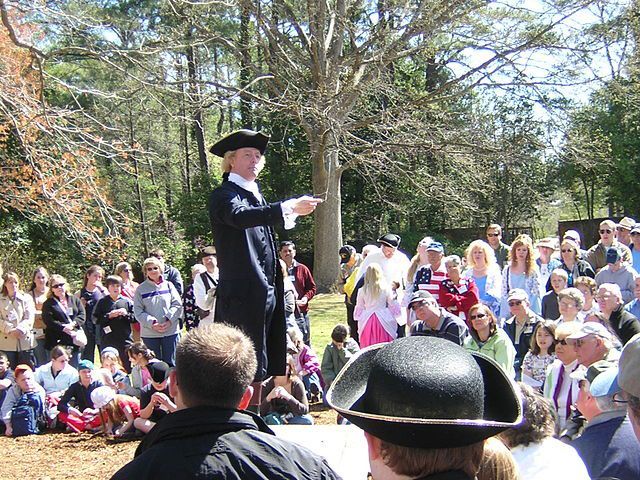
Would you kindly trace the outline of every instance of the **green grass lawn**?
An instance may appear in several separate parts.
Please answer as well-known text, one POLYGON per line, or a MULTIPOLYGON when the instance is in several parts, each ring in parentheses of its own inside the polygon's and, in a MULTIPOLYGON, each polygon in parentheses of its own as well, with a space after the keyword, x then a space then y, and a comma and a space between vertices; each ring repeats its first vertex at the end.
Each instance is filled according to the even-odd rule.
POLYGON ((344 303, 344 295, 338 294, 318 294, 310 302, 310 307, 309 314, 311 326, 311 341, 312 347, 321 362, 325 347, 331 340, 331 333, 335 325, 339 323, 347 324, 346 317, 346 309, 344 303))

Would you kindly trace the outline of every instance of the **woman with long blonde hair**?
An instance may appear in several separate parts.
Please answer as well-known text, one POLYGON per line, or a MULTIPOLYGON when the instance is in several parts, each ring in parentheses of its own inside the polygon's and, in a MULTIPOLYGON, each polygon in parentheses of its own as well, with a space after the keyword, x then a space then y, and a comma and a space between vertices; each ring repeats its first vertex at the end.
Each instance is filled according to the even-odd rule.
POLYGON ((499 315, 502 295, 502 277, 501 270, 497 263, 493 248, 486 242, 482 240, 474 240, 468 247, 465 252, 467 269, 461 274, 465 278, 473 279, 478 289, 479 297, 481 303, 489 307, 495 315, 499 315))
POLYGON ((358 291, 356 304, 354 312, 354 318, 358 323, 358 330, 360 338, 360 344, 362 348, 373 344, 389 342, 397 337, 398 322, 401 312, 394 290, 390 289, 379 264, 370 264, 365 273, 363 287, 358 291))
POLYGON ((528 294, 529 298, 530 309, 535 313, 541 315, 540 281, 540 277, 534 256, 533 243, 531 237, 525 234, 521 234, 513 241, 509 255, 509 262, 503 271, 502 282, 502 301, 501 305, 500 316, 505 319, 511 316, 507 300, 509 291, 517 288, 523 290, 528 294))

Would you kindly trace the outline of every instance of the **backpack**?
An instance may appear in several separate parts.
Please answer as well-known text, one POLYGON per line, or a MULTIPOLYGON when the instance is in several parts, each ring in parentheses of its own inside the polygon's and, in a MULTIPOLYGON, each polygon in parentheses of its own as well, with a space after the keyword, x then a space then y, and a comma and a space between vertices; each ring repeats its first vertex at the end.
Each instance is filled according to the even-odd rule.
POLYGON ((45 425, 44 406, 41 398, 36 391, 28 393, 23 393, 16 404, 12 409, 11 414, 11 423, 13 432, 13 436, 22 436, 41 433, 45 425))

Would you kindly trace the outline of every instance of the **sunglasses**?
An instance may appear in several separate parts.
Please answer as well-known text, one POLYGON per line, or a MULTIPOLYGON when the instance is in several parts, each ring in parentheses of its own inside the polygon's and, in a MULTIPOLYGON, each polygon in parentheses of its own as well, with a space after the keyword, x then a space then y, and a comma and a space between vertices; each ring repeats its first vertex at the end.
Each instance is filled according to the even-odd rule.
POLYGON ((508 306, 512 307, 514 306, 518 306, 522 304, 522 301, 520 300, 513 300, 515 301, 510 301, 508 302, 508 306))
POLYGON ((147 271, 154 271, 159 270, 159 268, 155 266, 153 267, 149 267, 148 266, 147 271))
POLYGON ((572 253, 575 251, 572 249, 562 249, 561 252, 564 253, 572 253))
POLYGON ((470 320, 480 319, 485 317, 488 316, 484 313, 477 313, 479 314, 469 316, 470 320))
POLYGON ((563 345, 564 346, 568 345, 568 341, 567 343, 566 339, 558 340, 556 338, 556 340, 559 345, 563 345))
POLYGON ((53 285, 52 284, 52 288, 56 288, 55 289, 59 288, 64 287, 65 283, 61 283, 53 285))
POLYGON ((606 234, 604 233, 608 234, 612 233, 612 230, 610 229, 600 229, 599 232, 601 234, 606 234))
POLYGON ((494 233, 488 233, 487 236, 490 237, 496 237, 500 236, 500 234, 494 233))

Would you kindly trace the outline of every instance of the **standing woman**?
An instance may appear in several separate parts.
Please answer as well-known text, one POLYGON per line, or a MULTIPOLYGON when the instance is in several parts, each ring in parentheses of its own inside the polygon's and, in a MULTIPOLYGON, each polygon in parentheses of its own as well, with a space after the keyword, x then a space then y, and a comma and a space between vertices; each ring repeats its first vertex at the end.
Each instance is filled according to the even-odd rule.
POLYGON ((511 316, 507 300, 509 292, 514 289, 521 289, 527 292, 530 308, 533 312, 539 315, 541 314, 540 280, 538 268, 535 262, 532 240, 528 235, 521 234, 513 241, 509 255, 509 262, 503 271, 502 286, 502 300, 500 313, 500 317, 505 319, 511 316))
POLYGON ((35 365, 35 359, 33 350, 37 344, 33 332, 35 309, 31 296, 19 291, 19 280, 17 274, 13 272, 7 272, 2 276, 3 284, 0 296, 0 349, 6 353, 11 366, 22 364, 35 365))
POLYGON ((465 253, 466 257, 467 268, 463 273, 464 278, 473 279, 478 290, 479 299, 482 304, 487 305, 497 317, 500 309, 502 290, 502 277, 500 268, 497 263, 494 251, 489 244, 482 240, 475 240, 470 244, 465 253))
POLYGON ((106 292, 102 284, 102 279, 104 275, 104 271, 100 266, 92 265, 86 272, 83 282, 83 286, 77 294, 85 310, 86 316, 86 320, 83 328, 87 337, 87 343, 82 352, 82 359, 93 361, 95 358, 95 349, 97 345, 100 352, 100 341, 101 333, 99 328, 96 328, 96 324, 93 318, 93 311, 95 306, 100 299, 105 296, 106 292))
POLYGON ((580 252, 578 245, 573 241, 568 239, 564 239, 561 244, 561 264, 560 268, 564 269, 568 274, 568 278, 567 287, 573 287, 575 280, 579 277, 584 276, 594 278, 596 273, 588 262, 579 258, 580 252))
MULTIPOLYGON (((133 302, 135 294, 139 284, 133 280, 133 273, 131 264, 127 262, 121 262, 116 265, 114 273, 122 279, 122 284, 121 293, 123 297, 127 298, 133 302)), ((140 324, 135 321, 132 325, 132 335, 134 341, 140 341, 140 324)))
POLYGON ((171 366, 175 366, 175 352, 179 337, 180 321, 182 314, 182 301, 174 285, 162 277, 164 266, 160 260, 151 256, 144 261, 143 269, 147 278, 137 289, 134 299, 134 316, 141 326, 141 337, 143 342, 156 353, 157 357, 171 366))
POLYGON ((60 275, 55 274, 50 277, 48 297, 43 305, 42 314, 46 326, 45 333, 45 347, 49 350, 58 345, 71 347, 70 364, 77 369, 80 359, 80 347, 74 343, 75 337, 85 335, 79 333, 82 329, 85 322, 85 309, 78 297, 69 294, 66 279, 60 275))
POLYGON ((449 277, 441 282, 439 293, 440 305, 448 311, 453 313, 469 323, 468 321, 468 313, 470 308, 479 302, 478 290, 473 278, 465 278, 461 277, 461 258, 456 255, 452 255, 445 258, 444 263, 449 277))
POLYGON ((35 339, 37 344, 34 350, 34 354, 37 366, 46 364, 49 360, 49 355, 45 347, 45 330, 46 326, 42 317, 42 307, 47 298, 47 295, 49 290, 47 284, 50 276, 44 266, 40 266, 35 269, 32 278, 32 283, 29 292, 34 302, 35 307, 34 330, 35 339))

